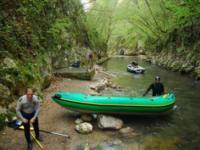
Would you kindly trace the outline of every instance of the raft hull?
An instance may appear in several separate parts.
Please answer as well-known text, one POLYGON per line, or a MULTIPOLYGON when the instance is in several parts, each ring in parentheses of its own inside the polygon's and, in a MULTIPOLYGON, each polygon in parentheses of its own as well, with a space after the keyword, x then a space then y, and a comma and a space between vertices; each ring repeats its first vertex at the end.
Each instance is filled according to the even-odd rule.
POLYGON ((129 64, 127 67, 127 71, 131 73, 139 74, 143 74, 145 71, 145 69, 143 67, 139 66, 136 68, 129 64))
POLYGON ((52 98, 52 100, 60 105, 69 109, 81 112, 90 113, 98 113, 119 114, 139 114, 143 115, 150 114, 148 115, 160 114, 164 114, 171 111, 175 105, 175 98, 174 94, 167 94, 163 96, 147 98, 147 97, 142 98, 124 97, 116 97, 96 96, 92 96, 80 93, 62 92, 57 92, 52 98))

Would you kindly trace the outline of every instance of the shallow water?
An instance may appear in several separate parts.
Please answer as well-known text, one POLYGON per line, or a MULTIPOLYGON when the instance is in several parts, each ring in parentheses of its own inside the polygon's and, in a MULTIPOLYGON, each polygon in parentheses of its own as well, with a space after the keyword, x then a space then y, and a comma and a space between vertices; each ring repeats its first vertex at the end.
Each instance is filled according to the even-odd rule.
MULTIPOLYGON (((136 116, 122 116, 126 126, 130 126, 135 129, 139 136, 131 138, 121 138, 121 139, 125 145, 124 149, 153 150, 170 150, 199 150, 200 148, 200 93, 200 83, 195 81, 187 76, 176 73, 148 63, 138 59, 134 57, 117 57, 111 59, 102 65, 106 71, 117 76, 113 80, 114 83, 122 87, 124 95, 135 96, 141 96, 149 85, 149 84, 153 82, 156 75, 160 76, 163 83, 167 92, 171 92, 175 93, 177 100, 177 109, 171 114, 167 116, 154 117, 136 116), (133 60, 137 60, 140 66, 144 67, 147 71, 142 75, 137 75, 130 73, 126 71, 126 66, 133 60)), ((151 92, 149 92, 148 96, 151 96, 151 92)), ((114 92, 111 94, 116 95, 116 93, 114 92)))

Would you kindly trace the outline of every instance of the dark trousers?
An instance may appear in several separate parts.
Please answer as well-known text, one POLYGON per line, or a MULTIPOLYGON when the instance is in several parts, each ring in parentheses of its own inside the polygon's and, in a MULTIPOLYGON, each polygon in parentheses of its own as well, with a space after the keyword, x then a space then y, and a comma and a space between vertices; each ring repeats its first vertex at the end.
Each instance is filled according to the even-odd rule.
MULTIPOLYGON (((23 123, 24 128, 24 132, 27 143, 30 143, 31 142, 30 133, 30 122, 31 118, 35 115, 33 114, 35 113, 29 114, 22 112, 23 117, 27 119, 29 121, 27 123, 23 123)), ((34 129, 36 138, 39 138, 39 127, 38 118, 36 118, 34 123, 33 124, 34 129)))

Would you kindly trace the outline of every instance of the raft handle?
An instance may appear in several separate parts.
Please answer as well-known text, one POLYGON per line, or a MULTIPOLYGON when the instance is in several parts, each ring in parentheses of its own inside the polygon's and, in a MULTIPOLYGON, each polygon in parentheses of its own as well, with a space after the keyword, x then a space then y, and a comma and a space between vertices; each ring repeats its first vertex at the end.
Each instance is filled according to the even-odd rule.
POLYGON ((60 99, 61 97, 61 95, 59 94, 55 94, 55 95, 51 97, 54 98, 60 99))

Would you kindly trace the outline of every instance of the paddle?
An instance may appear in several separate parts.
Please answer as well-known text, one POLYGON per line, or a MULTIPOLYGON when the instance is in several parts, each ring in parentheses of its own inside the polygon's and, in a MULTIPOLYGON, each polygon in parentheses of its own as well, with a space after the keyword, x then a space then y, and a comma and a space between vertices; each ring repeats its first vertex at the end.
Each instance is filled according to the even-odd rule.
MULTIPOLYGON (((13 120, 7 123, 8 125, 8 127, 15 129, 20 129, 24 130, 24 126, 22 124, 21 126, 22 122, 17 120, 13 120)), ((41 150, 45 150, 45 148, 35 137, 31 131, 30 133, 31 135, 36 142, 39 146, 41 149, 41 150)), ((31 127, 30 130, 33 130, 33 127, 31 127)))
POLYGON ((39 130, 42 132, 52 134, 61 136, 69 138, 71 137, 69 135, 60 133, 47 131, 45 130, 39 130))
MULTIPOLYGON (((8 127, 15 129, 19 129, 24 130, 24 126, 23 126, 21 121, 15 120, 8 122, 8 127)), ((47 133, 52 134, 65 137, 70 138, 70 136, 69 135, 60 133, 47 131, 45 130, 38 130, 45 133, 47 133)), ((33 127, 30 127, 30 130, 33 130, 33 127)))
MULTIPOLYGON (((45 130, 38 130, 45 133, 47 133, 52 134, 65 137, 70 138, 70 136, 69 135, 60 133, 47 131, 45 130)), ((22 125, 18 127, 18 129, 22 129, 23 130, 24 129, 23 125, 22 125)), ((32 130, 33 130, 33 127, 29 128, 32 130)))
POLYGON ((44 146, 44 145, 41 144, 36 138, 33 134, 34 133, 30 132, 31 134, 31 135, 38 145, 41 149, 42 150, 46 150, 44 146))

